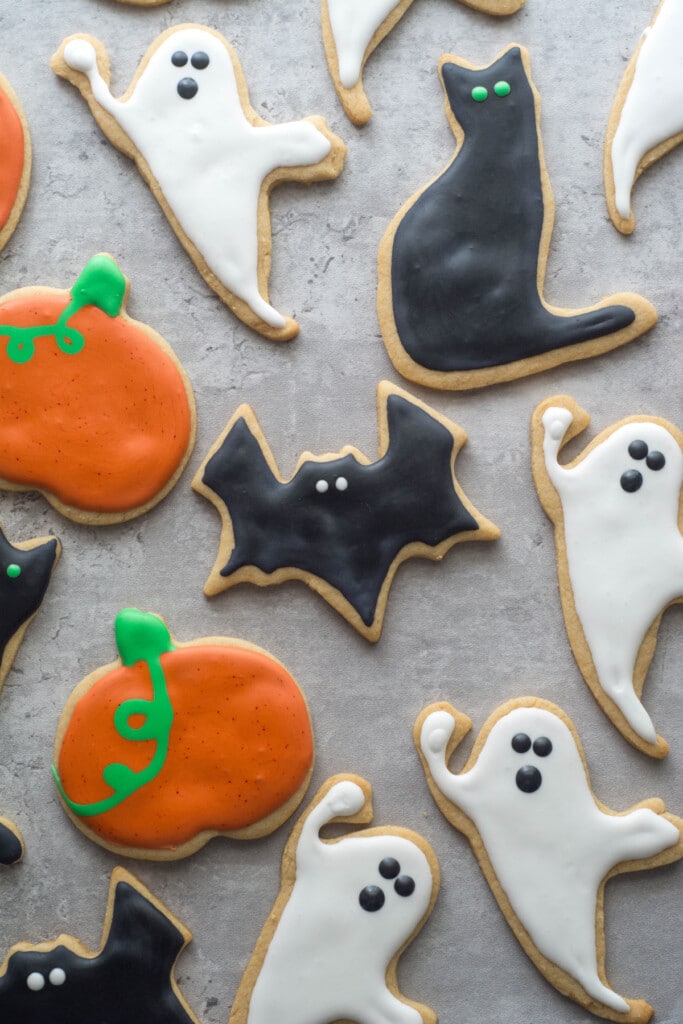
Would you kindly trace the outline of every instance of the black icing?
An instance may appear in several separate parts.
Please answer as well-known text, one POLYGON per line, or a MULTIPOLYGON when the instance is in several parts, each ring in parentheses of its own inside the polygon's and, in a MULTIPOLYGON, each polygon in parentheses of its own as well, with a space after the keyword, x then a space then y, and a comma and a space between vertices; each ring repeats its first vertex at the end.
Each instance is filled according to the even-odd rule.
POLYGON ((553 747, 551 740, 548 738, 543 736, 536 739, 533 744, 533 750, 536 755, 540 757, 548 757, 552 751, 553 747))
POLYGON ((382 877, 386 879, 395 879, 400 873, 400 863, 394 858, 388 857, 383 859, 379 865, 379 872, 382 877))
POLYGON ((15 634, 37 611, 46 592, 58 552, 58 540, 50 540, 34 548, 27 550, 15 547, 7 540, 0 528, 0 664, 4 655, 6 647, 15 634), (9 566, 18 566, 20 571, 16 577, 7 574, 9 566))
POLYGON ((378 911, 384 906, 385 900, 385 896, 383 890, 379 887, 375 885, 367 885, 361 892, 359 896, 359 903, 363 910, 370 912, 374 912, 378 911))
POLYGON ((172 64, 177 67, 182 67, 186 65, 188 61, 188 57, 186 53, 182 51, 177 51, 172 54, 171 60, 172 64))
POLYGON ((514 751, 518 753, 525 753, 531 748, 531 739, 526 733, 519 733, 512 737, 511 745, 514 751))
POLYGON ((539 789, 542 783, 542 776, 540 771, 535 766, 529 765, 525 765, 519 769, 516 775, 516 783, 518 788, 525 793, 534 793, 539 789))
POLYGON ((104 947, 95 958, 82 957, 62 944, 49 951, 28 950, 15 952, 8 961, 6 973, 0 979, 0 1021, 4 1024, 153 1024, 192 1024, 192 1019, 173 991, 172 974, 175 961, 184 945, 184 938, 173 922, 127 882, 119 882, 116 889, 112 921, 104 947), (40 974, 45 984, 39 991, 29 990, 26 979, 32 974, 40 974))
POLYGON ((427 188, 405 214, 394 236, 391 272, 394 320, 401 345, 415 362, 432 371, 464 371, 506 364, 606 336, 625 328, 635 320, 635 312, 627 306, 612 306, 567 316, 553 315, 540 301, 537 277, 544 213, 535 102, 519 48, 511 48, 486 70, 471 70, 449 62, 441 70, 447 101, 464 132, 464 142, 455 159, 439 178, 427 188), (502 78, 511 85, 510 96, 495 96, 494 85, 502 78), (489 90, 486 102, 475 102, 471 91, 479 85, 489 90))
POLYGON ((405 875, 400 875, 394 883, 394 889, 399 896, 406 897, 411 896, 415 889, 415 881, 411 876, 405 875))
POLYGON ((17 863, 21 858, 23 854, 23 844, 17 831, 0 822, 0 864, 8 866, 17 863))
POLYGON ((652 451, 647 455, 646 464, 648 468, 654 471, 660 471, 665 465, 666 461, 663 453, 656 451, 652 451))
POLYGON ((202 51, 197 51, 192 55, 191 62, 192 66, 197 69, 202 70, 209 66, 210 60, 208 54, 202 51))
POLYGON ((369 627, 373 622, 382 585, 395 557, 408 545, 417 541, 432 547, 461 532, 478 530, 478 524, 464 506, 453 486, 452 464, 454 440, 450 431, 426 411, 408 399, 392 393, 387 400, 389 443, 386 453, 372 465, 362 465, 351 453, 329 462, 305 461, 290 482, 281 483, 271 470, 260 445, 244 418, 238 419, 204 469, 203 481, 224 502, 232 523, 234 548, 220 575, 227 577, 243 567, 254 566, 268 574, 290 566, 322 579, 342 594, 369 627), (348 484, 339 490, 340 477, 348 484), (328 488, 320 490, 321 480, 328 488))
POLYGON ((177 93, 184 99, 191 99, 198 93, 198 84, 192 77, 187 77, 180 80, 177 86, 177 93))
POLYGON ((628 448, 628 452, 631 457, 636 460, 641 460, 647 457, 649 451, 647 443, 643 440, 637 439, 630 443, 628 448))
POLYGON ((633 493, 639 490, 643 482, 643 476, 638 470, 632 469, 624 472, 620 479, 620 483, 623 490, 629 493, 633 493))

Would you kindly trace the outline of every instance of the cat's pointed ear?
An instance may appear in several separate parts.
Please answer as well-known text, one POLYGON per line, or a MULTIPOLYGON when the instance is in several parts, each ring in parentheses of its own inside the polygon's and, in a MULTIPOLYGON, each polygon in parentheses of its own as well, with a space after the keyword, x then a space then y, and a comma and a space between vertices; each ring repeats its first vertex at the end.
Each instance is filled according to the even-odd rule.
POLYGON ((445 93, 453 113, 457 116, 464 103, 471 95, 472 89, 476 85, 475 78, 479 72, 474 69, 466 67, 449 57, 443 57, 439 69, 445 93))

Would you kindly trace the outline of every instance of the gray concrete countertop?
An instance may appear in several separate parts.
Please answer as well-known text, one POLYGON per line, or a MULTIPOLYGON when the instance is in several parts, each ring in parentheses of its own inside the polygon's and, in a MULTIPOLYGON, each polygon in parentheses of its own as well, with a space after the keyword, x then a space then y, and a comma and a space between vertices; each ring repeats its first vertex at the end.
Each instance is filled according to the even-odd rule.
MULTIPOLYGON (((556 393, 572 394, 591 414, 596 431, 634 412, 661 416, 683 427, 681 395, 683 148, 647 172, 636 188, 637 233, 624 239, 608 221, 602 185, 602 148, 609 111, 627 60, 654 11, 655 1, 531 0, 511 19, 490 19, 450 0, 418 0, 368 63, 364 79, 375 117, 360 131, 345 119, 328 76, 319 28, 319 0, 180 0, 148 10, 104 0, 0 0, 0 68, 21 98, 33 137, 34 163, 30 195, 20 225, 0 257, 0 292, 35 284, 69 287, 91 254, 110 251, 132 283, 128 312, 157 329, 172 344, 192 380, 198 407, 197 444, 188 469, 171 495, 151 513, 126 525, 96 530, 66 522, 37 494, 0 493, 0 520, 12 540, 55 532, 65 549, 41 611, 32 624, 0 697, 0 811, 21 827, 27 843, 25 862, 0 876, 0 961, 11 944, 70 933, 98 949, 111 869, 120 861, 74 830, 62 810, 49 771, 57 722, 71 689, 91 670, 114 659, 113 621, 118 609, 131 605, 161 614, 181 641, 208 635, 238 636, 266 648, 289 667, 309 699, 318 743, 311 794, 331 774, 351 770, 374 784, 376 824, 401 824, 423 833, 434 846, 442 867, 442 890, 431 918, 400 964, 401 991, 435 1008, 443 1024, 518 1024, 546 1020, 574 1024, 594 1018, 550 988, 527 958, 505 923, 465 839, 446 824, 430 798, 412 742, 411 725, 426 703, 448 698, 479 726, 507 698, 531 694, 557 702, 571 715, 582 737, 595 792, 617 811, 656 794, 674 811, 683 812, 683 612, 667 611, 646 685, 646 706, 672 746, 667 760, 656 764, 630 748, 603 716, 582 680, 568 646, 558 598, 552 530, 537 500, 530 473, 529 418, 539 400, 556 393), (371 646, 309 589, 297 582, 262 590, 244 585, 209 601, 201 593, 220 540, 218 515, 189 487, 193 473, 239 403, 251 403, 286 477, 302 451, 329 452, 350 443, 376 458, 375 388, 382 378, 402 384, 382 345, 375 307, 376 251, 387 224, 400 205, 449 161, 454 150, 435 67, 445 51, 483 65, 512 40, 528 45, 542 104, 543 142, 556 203, 556 223, 548 264, 546 299, 559 306, 581 307, 622 289, 645 294, 659 310, 660 323, 647 337, 608 355, 500 387, 456 395, 407 387, 467 430, 469 442, 457 461, 457 475, 471 501, 503 531, 497 544, 458 546, 440 564, 411 560, 396 575, 379 644, 371 646), (52 74, 48 60, 62 39, 75 31, 97 35, 110 49, 113 91, 123 93, 143 53, 161 31, 185 21, 218 28, 238 49, 255 109, 273 123, 319 112, 349 145, 347 167, 336 183, 278 187, 271 200, 274 241, 271 293, 275 306, 298 317, 302 333, 288 345, 264 341, 237 321, 201 280, 132 163, 105 141, 78 92, 52 74)), ((203 1024, 224 1024, 244 968, 278 888, 280 859, 288 825, 251 844, 217 839, 191 859, 172 864, 125 862, 194 933, 176 971, 183 994, 203 1024)), ((682 865, 610 881, 606 895, 607 973, 616 991, 651 1001, 661 1024, 683 1019, 682 865)))

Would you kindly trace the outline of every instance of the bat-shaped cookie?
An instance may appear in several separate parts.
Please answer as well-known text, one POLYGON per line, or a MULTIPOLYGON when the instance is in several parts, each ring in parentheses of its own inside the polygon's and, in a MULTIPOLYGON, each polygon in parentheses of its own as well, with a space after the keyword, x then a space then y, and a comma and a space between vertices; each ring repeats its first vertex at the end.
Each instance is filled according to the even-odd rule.
POLYGON ((388 592, 398 566, 411 556, 438 560, 459 540, 495 540, 500 532, 471 505, 454 478, 454 459, 467 438, 460 428, 395 386, 383 381, 378 387, 379 459, 373 463, 351 446, 337 454, 314 457, 305 452, 292 478, 284 482, 251 407, 241 405, 197 473, 192 486, 216 506, 224 522, 218 558, 204 590, 209 597, 244 581, 263 586, 298 578, 315 590, 369 640, 379 639, 388 592))
POLYGON ((625 1024, 646 1024, 654 1012, 647 1002, 623 998, 608 985, 605 970, 604 891, 607 880, 617 874, 673 863, 683 857, 683 820, 667 813, 661 799, 649 799, 623 812, 612 811, 594 796, 579 738, 571 721, 558 707, 541 699, 523 698, 502 704, 485 723, 464 768, 456 774, 448 769, 449 758, 473 726, 469 718, 444 702, 426 708, 415 722, 414 737, 432 795, 447 820, 467 837, 501 910, 520 943, 537 968, 556 989, 596 1015, 625 1024))
POLYGON ((143 1021, 147 1024, 197 1024, 197 1019, 188 1008, 178 990, 173 972, 176 960, 191 938, 189 931, 133 876, 118 867, 112 874, 102 947, 98 953, 92 953, 76 938, 62 935, 56 941, 35 946, 22 942, 10 951, 0 978, 0 1019, 5 1024, 129 1024, 143 1021))
POLYGON ((55 537, 44 537, 21 543, 15 546, 10 543, 0 528, 0 689, 12 664, 29 623, 37 612, 47 590, 52 572, 59 558, 61 551, 61 543, 55 537))

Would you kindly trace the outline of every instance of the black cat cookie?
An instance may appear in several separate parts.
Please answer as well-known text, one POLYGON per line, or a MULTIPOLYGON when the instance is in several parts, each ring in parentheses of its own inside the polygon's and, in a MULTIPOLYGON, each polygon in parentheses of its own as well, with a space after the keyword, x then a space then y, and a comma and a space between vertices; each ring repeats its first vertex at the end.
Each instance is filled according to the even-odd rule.
POLYGON ((15 546, 9 542, 0 527, 0 690, 10 669, 29 624, 36 614, 47 590, 52 572, 58 561, 61 553, 61 543, 54 537, 44 537, 22 542, 15 546))
POLYGON ((393 364, 404 377, 426 386, 452 390, 480 387, 527 376, 564 363, 597 355, 634 340, 654 325, 657 313, 649 302, 631 292, 608 297, 591 307, 575 310, 551 307, 542 296, 554 214, 552 192, 544 160, 540 131, 540 99, 531 79, 528 53, 515 44, 501 53, 490 66, 479 68, 448 54, 440 60, 440 73, 446 97, 446 114, 458 144, 455 156, 445 170, 406 203, 392 221, 382 241, 379 256, 378 310, 383 338, 393 364))
POLYGON ((453 545, 463 540, 493 540, 500 531, 473 507, 454 478, 454 461, 467 436, 459 427, 387 381, 378 386, 379 459, 373 463, 350 445, 338 453, 316 457, 304 452, 290 481, 283 480, 252 408, 241 405, 197 472, 192 486, 216 506, 223 522, 220 550, 204 591, 210 597, 243 581, 265 586, 295 579, 308 584, 370 641, 379 640, 389 591, 396 570, 407 558, 418 557, 440 560, 453 545))
POLYGON ((63 935, 53 942, 36 945, 22 942, 11 949, 0 977, 0 1019, 5 1024, 131 1024, 199 1024, 179 992, 173 972, 177 958, 191 939, 191 934, 136 878, 120 867, 112 872, 102 945, 99 953, 93 953, 77 938, 63 935))

